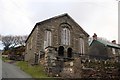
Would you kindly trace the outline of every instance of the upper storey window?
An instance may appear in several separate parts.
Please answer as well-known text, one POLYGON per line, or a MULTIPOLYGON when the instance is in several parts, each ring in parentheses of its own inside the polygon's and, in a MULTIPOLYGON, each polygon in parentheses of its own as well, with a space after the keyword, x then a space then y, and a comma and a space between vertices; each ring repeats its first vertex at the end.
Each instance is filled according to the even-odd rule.
POLYGON ((61 43, 64 45, 70 45, 70 31, 67 27, 63 27, 65 28, 62 28, 61 35, 61 43))
POLYGON ((44 49, 49 46, 51 46, 51 38, 52 34, 51 36, 51 31, 47 30, 45 31, 44 42, 44 49))
POLYGON ((112 48, 113 55, 114 54, 116 54, 115 49, 116 48, 112 48))
POLYGON ((85 53, 84 44, 84 39, 83 38, 79 38, 79 43, 80 53, 83 54, 85 53))

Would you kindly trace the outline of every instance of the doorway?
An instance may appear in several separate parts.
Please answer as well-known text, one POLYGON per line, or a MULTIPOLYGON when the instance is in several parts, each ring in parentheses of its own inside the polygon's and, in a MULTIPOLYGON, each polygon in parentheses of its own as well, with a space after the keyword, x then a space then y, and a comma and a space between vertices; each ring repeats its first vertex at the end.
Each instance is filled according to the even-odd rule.
POLYGON ((64 56, 64 47, 62 46, 60 46, 58 52, 58 56, 64 56))
POLYGON ((71 58, 72 56, 72 48, 68 48, 67 51, 67 57, 71 58))

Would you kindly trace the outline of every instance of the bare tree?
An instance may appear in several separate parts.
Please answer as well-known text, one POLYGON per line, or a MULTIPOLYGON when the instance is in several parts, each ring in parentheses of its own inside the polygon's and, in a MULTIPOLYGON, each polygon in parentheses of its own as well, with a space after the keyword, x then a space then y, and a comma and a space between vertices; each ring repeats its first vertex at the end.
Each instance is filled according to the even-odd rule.
POLYGON ((28 36, 26 35, 22 36, 19 36, 19 44, 21 45, 25 45, 25 42, 28 36))
POLYGON ((2 36, 2 43, 4 46, 4 50, 8 50, 13 43, 14 37, 10 35, 8 36, 2 36))
POLYGON ((4 50, 9 50, 7 49, 13 48, 17 46, 25 45, 25 41, 27 38, 27 36, 26 35, 22 36, 14 36, 8 35, 6 36, 2 36, 2 43, 4 46, 4 50))

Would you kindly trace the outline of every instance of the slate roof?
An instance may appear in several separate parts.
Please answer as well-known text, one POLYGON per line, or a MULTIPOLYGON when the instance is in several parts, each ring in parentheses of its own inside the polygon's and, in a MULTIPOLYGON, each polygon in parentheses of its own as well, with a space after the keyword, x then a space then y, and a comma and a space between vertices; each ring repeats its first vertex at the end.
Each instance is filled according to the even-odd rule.
POLYGON ((96 40, 92 40, 92 42, 91 41, 90 46, 93 42, 93 41, 97 41, 105 45, 106 46, 112 47, 115 48, 119 48, 120 50, 120 46, 118 44, 114 44, 111 42, 105 41, 107 40, 98 39, 96 40))
POLYGON ((116 44, 114 44, 110 42, 103 40, 98 40, 100 39, 96 40, 106 45, 107 46, 118 48, 120 48, 120 46, 119 46, 116 44))

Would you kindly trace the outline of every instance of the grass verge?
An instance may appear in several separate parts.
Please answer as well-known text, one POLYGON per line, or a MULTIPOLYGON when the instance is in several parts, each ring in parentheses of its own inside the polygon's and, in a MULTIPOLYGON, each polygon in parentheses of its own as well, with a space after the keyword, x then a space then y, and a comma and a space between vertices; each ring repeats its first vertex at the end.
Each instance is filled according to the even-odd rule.
POLYGON ((17 64, 16 65, 20 67, 20 69, 21 69, 25 72, 32 76, 34 78, 47 78, 47 76, 43 70, 45 69, 40 65, 33 65, 35 66, 28 65, 28 63, 24 61, 19 61, 15 63, 17 64))
POLYGON ((2 57, 2 61, 7 62, 8 62, 8 63, 13 61, 14 60, 10 60, 6 57, 2 57))

